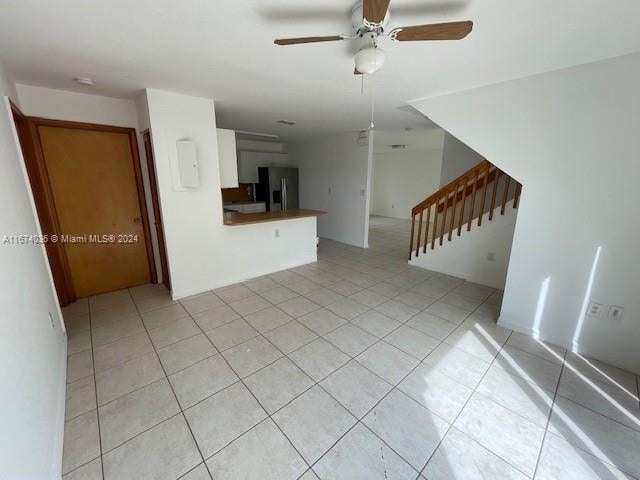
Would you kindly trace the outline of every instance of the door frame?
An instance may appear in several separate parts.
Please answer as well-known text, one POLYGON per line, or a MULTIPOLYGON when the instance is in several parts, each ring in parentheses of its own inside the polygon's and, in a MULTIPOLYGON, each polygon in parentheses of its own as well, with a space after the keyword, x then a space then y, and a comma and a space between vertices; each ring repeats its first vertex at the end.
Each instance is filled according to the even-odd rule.
POLYGON ((142 133, 144 148, 147 164, 147 169, 149 180, 150 193, 153 207, 156 231, 162 276, 162 282, 168 290, 171 290, 171 283, 169 271, 168 260, 166 249, 166 243, 164 235, 164 227, 162 219, 162 215, 158 192, 156 168, 151 133, 150 129, 146 129, 142 133))
MULTIPOLYGON (((120 127, 89 123, 58 120, 36 117, 28 117, 20 113, 27 125, 32 145, 33 154, 25 158, 25 162, 34 197, 40 199, 36 204, 39 219, 43 235, 60 235, 61 231, 44 156, 44 150, 38 130, 40 126, 56 127, 105 132, 127 134, 129 138, 136 186, 145 239, 145 246, 151 283, 157 283, 157 275, 151 239, 150 228, 143 183, 137 139, 136 128, 120 127)), ((50 263, 56 287, 60 289, 58 294, 61 305, 65 306, 77 299, 65 248, 61 241, 54 244, 47 243, 50 263)))
MULTIPOLYGON (((31 122, 14 103, 10 102, 14 121, 36 209, 38 223, 42 234, 48 236, 55 234, 60 231, 50 189, 48 185, 48 177, 37 157, 31 122)), ((63 306, 67 305, 76 299, 75 291, 70 278, 70 270, 65 249, 61 243, 52 243, 46 242, 45 248, 59 302, 63 306)))

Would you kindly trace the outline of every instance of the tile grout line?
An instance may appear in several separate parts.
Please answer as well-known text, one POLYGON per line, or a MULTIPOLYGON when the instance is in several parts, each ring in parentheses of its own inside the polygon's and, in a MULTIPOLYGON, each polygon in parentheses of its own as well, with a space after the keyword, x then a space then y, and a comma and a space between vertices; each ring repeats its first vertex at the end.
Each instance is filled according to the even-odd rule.
MULTIPOLYGON (((600 463, 611 467, 616 470, 621 472, 631 478, 636 478, 629 472, 625 470, 608 459, 606 460, 602 459, 594 454, 594 452, 585 449, 580 445, 571 442, 560 434, 558 435, 553 432, 548 432, 548 428, 550 421, 551 414, 545 431, 544 439, 546 439, 547 434, 557 437, 569 444, 574 448, 579 450, 585 453, 600 463)), ((580 404, 558 393, 554 397, 553 401, 555 406, 556 397, 560 397, 569 402, 594 414, 605 418, 621 426, 635 431, 640 433, 640 430, 635 429, 591 408, 580 404)), ((567 350, 565 357, 568 355, 569 351, 567 350)), ((536 471, 538 466, 536 465, 536 471)))
MULTIPOLYGON (((465 432, 455 427, 455 423, 475 394, 477 393, 481 395, 477 390, 480 384, 484 379, 493 365, 495 364, 495 360, 503 349, 513 332, 512 332, 507 339, 502 345, 498 352, 474 388, 457 415, 450 425, 450 427, 439 443, 437 448, 432 453, 421 471, 422 474, 447 435, 452 428, 454 428, 461 433, 476 443, 485 450, 498 458, 528 478, 531 478, 512 463, 481 443, 477 440, 470 436, 465 432)), ((512 413, 526 420, 531 421, 493 400, 489 398, 487 399, 493 402, 512 413)))
MULTIPOLYGON (((618 420, 609 416, 609 415, 596 410, 588 406, 582 404, 578 402, 559 393, 558 393, 557 397, 559 397, 570 403, 599 416, 603 417, 610 421, 615 423, 625 428, 633 430, 640 433, 640 427, 633 427, 618 420)), ((577 444, 576 447, 581 448, 577 444)), ((591 452, 586 452, 592 454, 591 452)))
POLYGON ((558 395, 559 388, 566 362, 568 352, 565 348, 565 351, 561 368, 556 385, 552 401, 544 430, 542 441, 539 448, 533 475, 534 479, 539 469, 540 462, 542 455, 542 450, 546 441, 547 436, 550 423, 551 418, 553 414, 554 409, 558 395))
MULTIPOLYGON (((417 469, 393 448, 383 439, 379 436, 373 431, 364 423, 361 421, 365 418, 386 398, 395 390, 398 390, 401 394, 405 395, 409 398, 415 402, 415 401, 415 399, 398 389, 398 386, 410 375, 422 364, 422 360, 418 360, 418 363, 405 374, 399 381, 394 384, 390 384, 392 388, 376 402, 374 404, 361 418, 355 417, 357 421, 352 427, 335 441, 321 456, 313 465, 315 465, 328 453, 334 448, 337 443, 349 433, 356 425, 360 424, 376 437, 380 441, 385 445, 407 464, 412 469, 417 472, 418 478, 420 477, 422 471, 417 469)), ((417 313, 411 317, 404 322, 405 323, 400 322, 400 324, 390 332, 387 336, 394 332, 413 318, 417 313)), ((435 415, 439 418, 441 418, 440 416, 428 409, 418 402, 416 403, 426 410, 431 414, 435 415)), ((373 374, 380 378, 388 384, 388 382, 380 377, 374 372, 373 372, 359 362, 358 362, 362 367, 369 371, 373 374)), ((333 372, 325 377, 326 378, 344 367, 346 364, 337 369, 333 372)), ((340 404, 339 400, 335 399, 332 395, 323 388, 323 390, 333 398, 340 404)), ((379 340, 369 347, 368 349, 372 347, 376 344, 383 340, 381 337, 379 340)), ((434 349, 443 343, 444 343, 444 338, 434 349)), ((427 357, 430 353, 423 358, 423 360, 427 357)), ((467 317, 473 313, 471 311, 467 317)), ((445 419, 441 419, 447 423, 448 423, 445 419)), ((434 450, 434 453, 437 449, 437 446, 434 450)), ((343 406, 348 412, 349 410, 343 406)), ((352 360, 356 360, 353 357, 352 360)), ((453 287, 454 289, 458 287, 453 287)), ((392 345, 392 347, 397 348, 392 345)), ((412 356, 414 359, 416 358, 412 356)), ((319 385, 321 388, 323 387, 319 385)))
MULTIPOLYGON (((253 426, 233 439, 205 460, 203 456, 203 461, 210 475, 211 475, 207 461, 212 458, 223 450, 229 445, 268 419, 272 421, 297 454, 298 454, 307 467, 304 473, 311 468, 307 461, 301 454, 290 439, 285 434, 275 420, 272 419, 272 416, 262 404, 250 388, 246 384, 241 376, 235 370, 221 352, 220 357, 224 360, 230 370, 238 377, 239 381, 255 400, 266 415, 268 416, 253 426)), ((281 358, 286 357, 286 355, 282 352, 265 337, 261 334, 260 334, 270 345, 283 355, 268 365, 263 368, 265 368, 274 363, 281 358)), ((205 335, 209 342, 215 347, 215 346, 209 337, 205 335)), ((199 329, 204 333, 199 325, 195 322, 199 329)), ((188 424, 188 421, 185 416, 185 420, 188 424)), ((209 398, 215 395, 214 393, 209 398)), ((256 372, 252 372, 251 375, 256 372)))
MULTIPOLYGON (((63 477, 75 471, 97 459, 100 458, 101 466, 101 472, 104 479, 104 468, 102 464, 102 454, 100 428, 97 395, 97 383, 95 377, 95 366, 92 341, 91 316, 91 310, 89 301, 87 297, 87 310, 88 308, 87 316, 89 320, 89 330, 91 348, 83 351, 84 352, 77 352, 67 356, 67 361, 68 363, 69 356, 85 352, 91 350, 92 370, 92 374, 81 377, 69 383, 66 383, 65 388, 78 381, 92 377, 94 384, 94 394, 96 399, 95 406, 95 410, 94 408, 67 420, 65 414, 65 430, 67 422, 68 422, 88 413, 91 413, 94 409, 96 412, 96 416, 98 428, 98 444, 100 452, 98 456, 85 462, 62 474, 63 477)), ((65 394, 65 407, 66 405, 66 392, 65 394)), ((63 460, 64 458, 64 450, 63 452, 63 460)))
MULTIPOLYGON (((454 428, 455 423, 466 407, 476 392, 480 384, 484 379, 495 362, 495 361, 513 333, 513 330, 506 339, 502 344, 500 348, 481 377, 478 381, 456 416, 449 425, 448 429, 442 437, 422 468, 419 473, 418 479, 419 477, 424 476, 424 472, 433 457, 440 447, 452 428, 454 428)), ((505 459, 488 448, 462 431, 456 428, 459 431, 479 445, 484 449, 499 458, 518 471, 524 474, 521 470, 513 465, 505 459)), ((479 305, 476 309, 467 316, 465 320, 475 312, 481 306, 479 305)), ((458 329, 456 329, 447 336, 447 338, 452 335, 458 329)), ((442 341, 444 343, 446 339, 442 341)))
MULTIPOLYGON (((314 383, 314 384, 296 396, 272 414, 269 414, 267 411, 250 389, 247 387, 243 380, 235 371, 227 361, 225 357, 223 356, 221 351, 220 353, 222 357, 228 365, 231 370, 238 376, 240 382, 242 382, 245 387, 252 395, 256 400, 261 407, 267 414, 268 418, 272 420, 273 422, 289 442, 297 453, 298 453, 303 460, 308 465, 310 470, 312 468, 308 463, 306 460, 300 453, 288 437, 280 427, 278 423, 273 420, 272 415, 280 411, 312 388, 316 386, 320 388, 326 393, 343 408, 350 414, 352 415, 350 411, 340 403, 340 401, 334 398, 330 393, 326 391, 322 385, 319 384, 334 373, 343 368, 344 368, 349 361, 354 360, 355 360, 355 357, 353 357, 345 352, 344 352, 336 346, 332 344, 330 345, 332 345, 337 349, 350 358, 350 360, 346 362, 338 368, 330 373, 324 377, 319 381, 316 382, 313 378, 309 377, 314 383)), ((247 377, 256 373, 259 371, 264 369, 271 365, 277 361, 282 358, 286 358, 293 362, 294 366, 295 364, 297 368, 299 368, 295 362, 289 358, 288 354, 285 354, 282 352, 265 337, 264 336, 261 332, 258 332, 258 336, 254 337, 253 338, 239 344, 240 345, 256 338, 259 336, 261 336, 277 350, 284 355, 282 356, 265 366, 259 369, 247 376, 247 377)), ((221 451, 236 440, 247 433, 258 425, 262 423, 263 423, 264 420, 262 420, 245 432, 244 432, 233 439, 223 447, 214 453, 214 454, 207 458, 207 460, 209 459, 221 451)), ((350 431, 359 423, 361 423, 360 419, 359 418, 354 416, 355 417, 356 421, 353 426, 346 431, 334 444, 332 444, 330 448, 326 451, 323 454, 314 464, 318 462, 327 452, 331 450, 340 439, 350 431)), ((393 384, 392 387, 386 395, 385 395, 368 411, 361 417, 363 418, 372 410, 376 407, 378 403, 384 399, 395 387, 393 384)), ((401 456, 382 439, 380 439, 374 432, 370 432, 372 433, 389 448, 401 458, 406 462, 402 456, 401 456)), ((420 366, 421 362, 419 359, 418 362, 416 366, 412 369, 403 377, 400 380, 396 385, 400 383, 414 370, 419 366, 420 366)), ((358 362, 358 364, 383 381, 388 384, 388 382, 380 377, 374 372, 373 372, 363 365, 358 362)), ((405 324, 399 321, 399 325, 390 332, 391 333, 399 328, 405 324)), ((374 344, 368 347, 369 348, 384 339, 380 338, 374 343, 374 344)), ((342 317, 347 323, 351 323, 351 321, 342 317)), ((220 392, 217 392, 213 394, 205 398, 209 398, 220 392)), ((321 338, 325 341, 327 341, 328 340, 324 339, 321 335, 317 338, 321 338)), ((370 430, 366 425, 362 423, 362 425, 366 428, 370 430)), ((300 350, 299 349, 304 347, 304 345, 296 349, 296 350, 300 350)), ((313 341, 306 344, 305 345, 307 345, 318 339, 314 339, 313 341)), ((411 317, 405 321, 405 323, 409 321, 411 317)), ((304 374, 308 376, 308 374, 302 370, 304 374)), ((199 403, 205 400, 206 399, 202 399, 199 403)), ((410 468, 413 468, 408 462, 406 463, 412 467, 410 468)), ((293 318, 293 320, 297 320, 297 318, 293 318)), ((393 348, 397 348, 392 345, 391 345, 393 348)), ((231 348, 235 348, 235 346, 233 347, 229 347, 231 348)), ((192 406, 188 407, 192 409, 192 406)), ((339 326, 335 329, 340 328, 339 326)), ((241 316, 241 318, 243 318, 244 319, 245 318, 241 316)), ((199 325, 197 326, 201 329, 199 325)), ((208 340, 212 343, 210 339, 208 340)), ((230 349, 226 349, 225 351, 226 351, 230 349)), ((233 384, 237 383, 239 382, 233 382, 235 383, 233 384)), ((228 385, 225 389, 229 387, 228 385)), ((416 312, 416 314, 414 316, 418 314, 416 312)), ((428 354, 424 357, 428 356, 428 354)), ((305 472, 303 474, 307 472, 305 470, 305 472)), ((271 330, 275 330, 275 327, 274 329, 271 330)), ((203 333, 205 333, 204 330, 203 333)))
POLYGON ((89 326, 91 342, 92 362, 93 377, 95 394, 96 408, 96 415, 98 427, 98 436, 100 455, 99 455, 101 466, 101 470, 103 480, 105 476, 104 471, 104 463, 102 453, 102 440, 98 396, 97 381, 95 359, 95 352, 93 344, 92 312, 91 303, 88 298, 89 320, 89 326))
MULTIPOLYGON (((391 384, 377 375, 376 373, 370 370, 364 365, 358 362, 361 366, 387 383, 391 385, 392 388, 376 402, 374 404, 360 419, 356 417, 357 421, 353 426, 333 443, 313 465, 318 464, 326 454, 330 452, 356 425, 360 424, 376 437, 380 441, 392 451, 400 458, 420 476, 421 472, 419 471, 408 462, 394 449, 383 439, 374 432, 365 424, 361 421, 365 418, 386 398, 396 389, 401 393, 415 401, 414 399, 397 388, 397 387, 423 363, 419 360, 418 363, 405 374, 399 381, 394 384, 391 384)), ((427 410, 430 414, 434 414, 440 418, 439 415, 436 414, 422 405, 418 404, 427 410)), ((393 332, 404 325, 404 323, 402 323, 388 334, 394 333, 393 332)), ((383 340, 381 337, 374 345, 383 340)), ((337 371, 344 367, 344 365, 337 369, 337 371)), ((325 378, 326 378, 336 372, 333 372, 325 378)), ((332 396, 339 404, 340 402, 332 396)), ((445 341, 442 340, 439 345, 445 341)), ((408 321, 414 317, 410 317, 408 321)), ((391 347, 396 348, 392 344, 391 347)), ((368 348, 374 347, 372 345, 368 348)), ((327 394, 331 395, 328 391, 327 394)))
MULTIPOLYGON (((191 427, 187 420, 182 407, 178 399, 175 391, 169 379, 164 366, 157 351, 156 347, 149 335, 149 332, 146 325, 142 319, 142 315, 140 314, 137 305, 134 303, 136 310, 140 316, 143 327, 148 336, 151 343, 157 360, 163 372, 165 378, 171 390, 180 412, 145 430, 148 431, 169 420, 179 415, 181 415, 188 429, 202 461, 204 464, 204 457, 191 428, 191 427)), ((128 439, 127 441, 123 442, 121 446, 122 446, 132 439, 128 439)), ((135 436, 142 435, 139 434, 135 436)))
MULTIPOLYGON (((398 326, 391 331, 387 333, 388 334, 382 337, 378 337, 378 338, 374 344, 379 343, 380 340, 384 340, 384 338, 385 338, 396 330, 400 328, 401 326, 405 326, 412 317, 416 315, 415 314, 403 321, 397 322, 399 323, 398 326)), ((408 354, 415 359, 416 357, 418 361, 418 364, 416 365, 416 369, 420 364, 429 354, 426 354, 423 359, 418 358, 411 354, 408 354)), ((176 343, 180 343, 178 342, 186 340, 189 338, 193 338, 191 337, 187 337, 185 338, 184 338, 172 343, 165 346, 163 346, 163 348, 168 347, 175 344, 176 343)), ((361 329, 359 328, 362 328, 352 323, 352 320, 353 320, 358 317, 357 315, 354 319, 344 319, 344 316, 343 319, 346 320, 346 323, 350 323, 357 328, 361 329)), ((294 321, 294 320, 299 324, 300 324, 299 317, 292 317, 290 321, 287 323, 290 323, 294 321)), ((268 343, 272 343, 268 340, 267 336, 266 338, 262 332, 258 331, 258 335, 263 337, 268 343)), ((321 288, 330 289, 331 285, 321 285, 321 288)), ((425 310, 428 306, 421 309, 419 308, 417 308, 418 312, 416 314, 421 312, 425 310)), ((157 350, 158 350, 153 342, 152 343, 153 347, 157 357, 158 353, 157 355, 157 350)), ((369 306, 365 305, 365 306, 368 310, 366 311, 375 310, 375 306, 373 309, 369 306)), ((332 374, 344 367, 344 365, 340 367, 333 372, 330 373, 327 377, 332 374)), ((345 279, 338 276, 339 280, 337 280, 337 282, 342 281, 349 281, 345 279)), ((393 299, 405 292, 403 292, 401 291, 393 297, 390 298, 393 299)), ((201 331, 203 333, 206 335, 206 332, 203 331, 199 324, 196 323, 198 322, 194 322, 198 325, 198 327, 201 331)), ((145 325, 143 321, 145 332, 147 332, 147 336, 148 334, 148 330, 146 327, 146 323, 145 325)), ((314 385, 318 385, 319 383, 319 382, 323 381, 326 377, 325 377, 318 382, 315 382, 314 385)), ((352 360, 356 358, 351 356, 347 354, 347 355, 351 361, 352 360)), ((380 280, 382 281, 373 284, 372 286, 377 285, 375 284, 383 283, 383 280, 380 280)), ((194 320, 193 316, 190 312, 189 315, 193 321, 194 320)), ((288 355, 293 352, 289 352, 289 354, 284 354, 284 356, 288 358, 288 355)), ((457 287, 452 287, 449 291, 449 292, 455 289, 457 287)), ((301 296, 308 299, 308 300, 312 300, 310 299, 309 299, 302 294, 303 295, 298 294, 301 296)), ((440 299, 436 299, 431 303, 437 302, 440 299)), ((318 338, 322 338, 326 341, 323 336, 319 336, 318 338)), ((166 375, 166 371, 164 371, 165 375, 166 378, 168 378, 168 375, 166 375)), ((320 304, 319 308, 326 308, 321 305, 320 304)), ((218 352, 218 349, 214 347, 215 351, 218 352)), ((227 303, 223 301, 223 304, 229 305, 227 303)), ((373 372, 370 373, 372 373, 378 377, 378 375, 373 372)), ((260 295, 256 292, 252 292, 255 294, 260 295)), ((164 307, 159 307, 155 309, 163 308, 164 307)), ((319 387, 324 389, 320 384, 319 387)), ((345 296, 345 298, 349 298, 349 296, 345 296)), ((400 303, 403 303, 404 305, 408 305, 403 302, 400 303)), ((391 345, 392 347, 396 348, 398 348, 392 345, 391 345)), ((422 282, 418 282, 416 285, 421 283, 422 282)), ((358 287, 362 289, 360 290, 365 290, 361 288, 361 286, 358 287)), ((360 315, 362 315, 367 312, 364 312, 360 315)), ((462 324, 458 324, 457 327, 458 327, 462 324)), ((326 335, 330 332, 326 332, 325 335, 326 335)), ((181 406, 180 405, 181 411, 183 411, 181 406)), ((274 346, 277 350, 279 350, 278 348, 274 346)), ((377 335, 374 335, 374 337, 377 337, 377 335)), ((442 343, 442 341, 440 341, 440 343, 438 345, 442 343)), ((332 344, 334 347, 338 347, 336 346, 332 344)), ((216 353, 212 354, 214 355, 218 354, 216 353)), ((198 335, 200 334, 196 334, 193 336, 198 335)), ((446 321, 448 320, 444 319, 442 319, 446 321)), ((393 389, 395 387, 392 387, 392 391, 393 389)), ((252 393, 250 389, 248 390, 252 393)), ((269 331, 265 332, 264 333, 269 333, 267 332, 269 331)), ((210 338, 209 341, 211 344, 210 338)), ((406 289, 409 287, 405 287, 406 289)), ((241 316, 241 318, 245 318, 243 317, 241 316)), ((310 343, 312 342, 309 342, 306 344, 310 343)), ((207 357, 205 358, 209 358, 211 357, 207 357)), ((251 374, 255 373, 257 372, 254 372, 251 374)), ((410 373, 411 373, 410 371, 407 375, 410 373)), ((175 397, 175 393, 174 391, 174 395, 175 397)), ((406 290, 409 291, 410 289, 406 290)), ((214 293, 215 295, 215 292, 211 292, 214 293)), ((445 296, 446 294, 442 295, 445 296)), ((306 326, 303 327, 307 328, 306 326)), ((302 345, 301 347, 298 348, 302 348, 302 345)), ((265 367, 262 368, 266 368, 266 365, 265 367)), ((365 368, 367 367, 362 366, 365 368)), ((236 381, 234 384, 237 383, 236 381)), ((313 388, 313 385, 312 387, 309 388, 313 388)), ((185 306, 183 305, 182 305, 183 307, 185 306)), ((276 305, 275 305, 276 307, 278 306, 276 305)), ((270 331, 274 329, 269 330, 270 331)), ((338 350, 340 350, 339 347, 338 350)), ((400 351, 402 351, 401 348, 400 351)), ((431 352, 433 350, 432 348, 431 352)), ((239 380, 242 381, 242 379, 239 380)), ((403 379, 399 380, 402 381, 402 380, 403 379)), ((383 440, 382 440, 383 442, 385 441, 383 440)), ((349 299, 352 300, 354 299, 349 299)), ((137 308, 137 303, 136 306, 137 308)), ((264 307, 267 308, 269 307, 264 307)), ((185 318, 187 317, 182 317, 185 318)), ((339 328, 341 327, 336 327, 339 328)), ((423 333, 425 332, 420 332, 423 333)), ((316 339, 312 340, 313 341, 316 339)), ((229 347, 232 348, 234 347, 229 347)), ((438 347, 433 347, 436 348, 438 347)), ((408 352, 403 352, 406 353, 408 352)), ((198 363, 200 362, 195 362, 198 363)), ((187 368, 189 367, 184 367, 187 368)), ((176 373, 178 372, 173 372, 176 373)), ((156 382, 151 382, 154 383, 156 382)), ((275 288, 277 288, 276 286, 275 288)), ((370 286, 369 288, 371 288, 370 286)), ((411 288, 413 288, 412 286, 411 288)), ((298 293, 297 291, 296 293, 298 293)), ((382 313, 381 311, 380 313, 382 313)), ((249 315, 248 313, 247 315, 249 315)), ((277 326, 276 328, 278 328, 277 326)), ((410 326, 409 328, 411 328, 410 326)), ((387 343, 386 341, 385 343, 387 343)), ((368 348, 370 348, 369 346, 368 348)), ((280 358, 282 358, 281 356, 280 358)), ((202 359, 201 361, 203 361, 202 359)), ((164 366, 163 369, 164 370, 164 366)), ((384 380, 383 378, 382 380, 384 380)), ((400 383, 399 381, 398 383, 400 383)), ((276 282, 277 284, 277 281, 276 282)), ((260 296, 261 298, 261 295, 260 296)), ((267 301, 268 303, 268 300, 267 301)), ((134 302, 135 304, 135 301, 134 302)), ((207 337, 208 339, 208 336, 207 337)), ((346 363, 345 364, 346 366, 346 363)), ((413 369, 412 370, 413 372, 413 369)), ((386 381, 385 382, 386 384, 386 381)), ((243 383, 244 385, 244 382, 243 383)), ((348 409, 347 410, 348 412, 348 409)), ((364 416, 363 417, 364 419, 364 416)), ((284 432, 283 433, 284 435, 284 432)))
MULTIPOLYGON (((296 320, 299 324, 300 322, 299 321, 299 317, 295 317, 297 318, 292 318, 292 319, 289 323, 293 321, 294 320, 296 320)), ((406 325, 407 322, 411 320, 409 319, 410 320, 406 320, 403 324, 402 322, 401 325, 399 325, 396 329, 403 325, 406 325)), ((530 353, 525 351, 527 350, 522 350, 516 347, 513 347, 521 351, 523 351, 527 353, 530 353)), ((382 337, 381 339, 380 337, 376 343, 378 343, 378 341, 385 338, 386 337, 382 337)), ((339 370, 345 366, 343 364, 343 366, 337 369, 336 371, 339 370)), ((355 357, 351 357, 350 355, 348 355, 350 359, 353 359, 355 357)), ((463 323, 459 324, 456 328, 456 330, 458 326, 459 328, 462 324, 463 323)), ((264 336, 261 331, 260 333, 259 331, 259 335, 260 335, 264 336)), ((638 382, 637 376, 636 375, 636 385, 638 382)), ((351 322, 352 324, 352 320, 347 320, 347 322, 351 322)), ((503 349, 505 344, 506 346, 506 341, 503 345, 503 349)), ((324 287, 324 288, 328 288, 331 286, 326 286, 328 287, 324 287)), ((288 356, 288 354, 285 354, 285 356, 288 356)), ((387 334, 388 336, 391 332, 388 334, 387 334)), ((181 340, 185 340, 187 339, 183 339, 181 340)), ((368 308, 371 309, 371 307, 368 308)), ((323 387, 321 386, 320 386, 321 388, 323 387)), ((267 333, 269 332, 264 332, 267 333)), ((324 337, 319 337, 322 338, 324 337)), ((495 357, 494 360, 495 362, 495 357)), ((257 372, 252 372, 255 373, 257 372)), ((334 373, 336 372, 331 372, 334 373)), ((304 296, 303 294, 302 296, 304 296)), ((324 308, 323 306, 322 308, 324 308)), ((421 311, 423 311, 422 309, 421 311)), ((412 318, 411 316, 410 318, 412 318)), ((445 318, 444 320, 446 320, 445 318)), ((276 328, 278 328, 277 326, 276 328)), ((339 328, 338 326, 337 328, 339 328)), ((270 329, 269 331, 271 331, 270 329)), ((282 358, 281 356, 280 358, 282 358)), ((539 356, 538 358, 540 358, 539 356)), ((264 368, 266 368, 265 366, 264 368)), ((311 386, 310 388, 312 388, 311 386)), ((410 396, 409 398, 411 398, 410 396)), ((255 293, 255 292, 254 291, 254 293, 255 293)), ((258 293, 258 295, 259 295, 259 294, 258 293)), ((400 295, 400 294, 399 293, 399 295, 400 295)), ((446 295, 446 294, 445 293, 445 295, 446 295)), ((347 296, 347 298, 348 298, 348 297, 347 296)), ((395 298, 395 297, 394 296, 394 298, 395 298)), ((436 301, 437 301, 437 300, 436 299, 436 301)), ((486 304, 486 301, 485 302, 486 304)), ((483 302, 483 304, 484 304, 484 303, 483 302)), ((368 311, 369 311, 369 310, 368 309, 368 311)), ((366 312, 365 311, 365 313, 366 313, 366 312)), ((357 318, 357 317, 356 316, 356 318, 357 318)), ((196 323, 197 323, 197 322, 196 321, 196 323)), ((272 330, 273 330, 273 329, 272 328, 272 330)), ((395 330, 395 329, 394 328, 394 330, 395 330)), ((455 330, 454 329, 454 331, 455 331, 455 330)), ((325 335, 326 335, 326 334, 325 333, 325 335)), ((189 336, 189 338, 190 338, 190 337, 189 336)), ((255 337, 254 336, 254 338, 255 338, 255 337)), ((266 339, 266 338, 265 337, 265 339, 266 339)), ((267 340, 268 342, 268 339, 267 340)), ((312 339, 312 341, 313 341, 313 340, 312 339)), ((177 343, 177 342, 176 341, 176 343, 177 343)), ((309 341, 309 343, 310 343, 310 342, 309 341)), ((441 343, 442 343, 442 342, 441 341, 441 343)), ((301 347, 300 346, 300 348, 301 348, 301 347)), ((397 347, 396 346, 396 348, 397 348, 397 347)), ((437 347, 436 346, 436 348, 437 348, 437 347)), ((406 352, 405 351, 405 353, 406 353, 406 352)), ((566 356, 566 353, 565 354, 566 356)), ((215 354, 214 353, 214 355, 215 355, 215 354)), ((428 356, 428 355, 427 354, 427 356, 428 356)), ((207 358, 208 358, 208 357, 207 356, 207 358)), ((414 356, 414 358, 415 358, 415 357, 414 356)), ((426 358, 426 357, 425 356, 425 358, 426 358)), ((424 360, 424 359, 423 358, 423 360, 424 360)), ((420 360, 420 362, 421 362, 421 361, 420 360)), ((492 361, 492 363, 493 363, 493 362, 492 361)), ((330 375, 331 375, 331 374, 330 373, 330 375)), ((325 376, 325 378, 326 378, 326 377, 325 376)), ((322 381, 322 380, 321 379, 321 381, 322 381)), ((556 388, 557 390, 557 387, 556 388)), ((327 393, 328 393, 328 392, 327 391, 327 393)), ((275 413, 275 412, 274 411, 274 413, 275 413)), ((363 418, 364 418, 364 417, 363 416, 363 418)), ((523 416, 523 418, 524 418, 524 417, 523 416)), ((366 426, 366 425, 365 424, 365 426, 366 426)), ((463 433, 464 433, 464 432, 463 431, 463 433)), ((285 434, 285 436, 286 436, 286 435, 285 434)), ((485 448, 486 448, 486 447, 485 446, 485 448)), ((493 452, 492 451, 492 453, 493 453, 493 452)))

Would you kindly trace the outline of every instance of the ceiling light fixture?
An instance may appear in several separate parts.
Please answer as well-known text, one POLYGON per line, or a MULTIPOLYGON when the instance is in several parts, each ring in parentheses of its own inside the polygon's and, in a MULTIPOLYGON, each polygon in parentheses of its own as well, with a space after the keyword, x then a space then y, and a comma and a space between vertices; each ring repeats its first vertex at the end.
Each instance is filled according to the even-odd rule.
POLYGON ((75 77, 73 80, 77 83, 82 85, 89 86, 94 86, 96 82, 92 79, 88 77, 75 77))
POLYGON ((236 134, 241 135, 257 137, 274 138, 279 138, 279 135, 273 134, 256 132, 241 130, 235 130, 236 134))
POLYGON ((369 45, 362 48, 355 54, 355 67, 356 71, 362 74, 372 74, 381 68, 385 62, 385 55, 383 50, 373 44, 374 45, 369 45))

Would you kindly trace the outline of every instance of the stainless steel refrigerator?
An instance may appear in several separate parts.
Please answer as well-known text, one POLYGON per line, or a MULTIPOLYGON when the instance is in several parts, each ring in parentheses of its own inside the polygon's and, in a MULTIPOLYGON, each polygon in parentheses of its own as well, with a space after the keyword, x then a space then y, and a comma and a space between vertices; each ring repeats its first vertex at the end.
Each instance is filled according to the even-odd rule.
POLYGON ((298 169, 285 167, 259 167, 258 172, 259 182, 256 186, 256 200, 265 202, 267 211, 277 211, 295 209, 299 208, 298 169))

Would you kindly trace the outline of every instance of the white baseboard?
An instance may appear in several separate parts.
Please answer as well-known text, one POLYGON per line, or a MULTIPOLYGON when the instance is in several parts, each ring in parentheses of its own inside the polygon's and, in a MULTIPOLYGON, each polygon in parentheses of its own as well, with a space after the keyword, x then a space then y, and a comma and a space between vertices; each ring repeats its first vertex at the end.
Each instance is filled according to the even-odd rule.
POLYGON ((51 472, 52 472, 52 479, 60 479, 62 476, 62 463, 64 440, 66 397, 67 360, 67 337, 65 333, 64 338, 64 345, 62 349, 62 357, 60 361, 61 365, 60 370, 59 386, 57 398, 57 434, 54 443, 51 472))
POLYGON ((412 259, 408 262, 411 266, 444 274, 456 277, 461 278, 465 281, 475 283, 493 288, 500 290, 504 290, 504 285, 500 285, 492 284, 492 282, 487 282, 486 278, 478 278, 466 274, 461 272, 457 272, 445 267, 437 265, 429 265, 429 269, 420 265, 414 260, 414 256, 412 254, 412 259))
POLYGON ((524 328, 520 325, 512 322, 507 319, 504 319, 501 315, 496 322, 499 326, 513 330, 523 334, 535 337, 540 334, 537 332, 532 328, 524 328))
POLYGON ((349 241, 344 239, 336 238, 332 236, 328 236, 324 235, 326 236, 319 236, 320 240, 325 239, 348 245, 353 246, 360 248, 368 248, 368 244, 361 243, 349 241))
POLYGON ((231 278, 223 282, 221 282, 183 291, 171 291, 172 299, 175 301, 191 296, 201 294, 206 292, 238 283, 247 281, 255 278, 274 273, 279 271, 286 270, 317 262, 317 254, 314 254, 304 259, 291 262, 286 262, 274 268, 264 269, 251 272, 241 277, 231 278))
POLYGON ((559 342, 554 339, 552 339, 540 334, 540 332, 534 329, 529 327, 525 327, 501 316, 497 319, 497 324, 502 327, 509 329, 522 334, 530 336, 544 342, 566 349, 570 351, 575 351, 572 345, 566 344, 562 342, 559 342))

